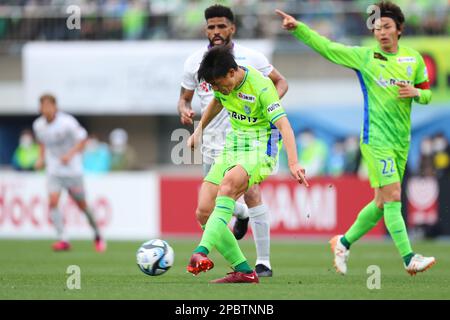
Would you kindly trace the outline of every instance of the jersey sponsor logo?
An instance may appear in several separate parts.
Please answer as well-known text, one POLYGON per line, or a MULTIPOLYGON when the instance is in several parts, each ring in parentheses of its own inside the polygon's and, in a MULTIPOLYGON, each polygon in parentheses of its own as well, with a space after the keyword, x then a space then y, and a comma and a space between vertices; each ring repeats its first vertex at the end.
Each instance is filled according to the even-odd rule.
POLYGON ((407 74, 410 78, 412 75, 413 71, 411 66, 410 64, 407 68, 407 74))
POLYGON ((407 84, 411 85, 412 83, 412 81, 406 80, 402 80, 391 78, 388 80, 384 79, 382 75, 380 75, 378 80, 376 82, 378 85, 385 88, 389 86, 396 86, 398 82, 399 83, 407 84))
POLYGON ((212 86, 208 83, 205 81, 204 81, 199 84, 199 90, 204 92, 208 92, 207 93, 212 91, 212 86))
POLYGON ((380 75, 378 80, 376 82, 379 86, 383 87, 387 87, 388 83, 383 77, 384 76, 380 75))
POLYGON ((238 98, 245 101, 250 101, 248 102, 254 103, 256 99, 256 97, 252 95, 245 94, 241 92, 238 93, 238 98))
POLYGON ((394 86, 398 84, 396 83, 403 83, 401 84, 411 85, 412 83, 412 81, 406 80, 400 80, 391 78, 389 81, 389 85, 390 85, 394 86))
POLYGON ((399 57, 398 59, 397 57, 397 62, 400 63, 416 63, 416 58, 414 57, 399 57))
POLYGON ((250 123, 254 123, 257 122, 258 119, 255 117, 249 117, 238 113, 234 111, 232 112, 228 112, 229 116, 234 119, 250 123))
POLYGON ((276 103, 273 103, 267 107, 268 114, 269 113, 271 113, 282 106, 280 104, 279 102, 274 102, 276 103))
POLYGON ((384 61, 388 61, 388 59, 381 54, 377 52, 375 52, 374 55, 374 59, 378 59, 384 61))

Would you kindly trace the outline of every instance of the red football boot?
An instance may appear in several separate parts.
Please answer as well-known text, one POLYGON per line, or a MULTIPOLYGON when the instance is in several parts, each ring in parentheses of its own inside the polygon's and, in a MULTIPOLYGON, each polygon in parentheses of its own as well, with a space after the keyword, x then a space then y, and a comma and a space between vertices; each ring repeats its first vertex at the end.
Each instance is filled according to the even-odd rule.
POLYGON ((53 242, 52 249, 55 251, 67 251, 71 249, 71 246, 69 242, 65 241, 58 241, 54 243, 53 242))
POLYGON ((228 273, 225 277, 211 281, 211 283, 255 283, 255 284, 259 283, 259 279, 257 274, 254 270, 251 274, 240 272, 235 271, 233 272, 228 273))
POLYGON ((107 247, 106 241, 103 238, 99 237, 94 240, 94 247, 96 251, 102 253, 100 252, 105 252, 107 247))
POLYGON ((214 267, 214 263, 203 253, 194 253, 191 257, 189 264, 187 267, 187 271, 195 275, 199 274, 201 271, 205 272, 213 268, 214 267))

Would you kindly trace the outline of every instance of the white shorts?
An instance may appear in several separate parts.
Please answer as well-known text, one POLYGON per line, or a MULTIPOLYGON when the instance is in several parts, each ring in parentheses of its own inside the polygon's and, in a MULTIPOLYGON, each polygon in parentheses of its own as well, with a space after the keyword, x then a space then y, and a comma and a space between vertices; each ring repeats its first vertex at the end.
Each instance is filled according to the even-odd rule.
POLYGON ((59 176, 49 175, 47 178, 47 186, 49 193, 60 193, 64 190, 67 190, 71 197, 77 200, 84 200, 85 198, 84 182, 82 176, 72 176, 74 177, 66 176, 59 176))

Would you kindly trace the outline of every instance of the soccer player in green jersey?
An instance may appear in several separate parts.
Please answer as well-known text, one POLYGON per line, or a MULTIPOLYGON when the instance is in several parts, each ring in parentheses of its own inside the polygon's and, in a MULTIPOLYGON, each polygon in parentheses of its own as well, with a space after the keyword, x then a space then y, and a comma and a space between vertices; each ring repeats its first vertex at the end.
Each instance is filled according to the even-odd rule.
POLYGON ((214 163, 204 180, 202 187, 212 191, 204 194, 210 197, 201 201, 215 202, 215 207, 205 226, 201 241, 191 257, 187 270, 195 275, 201 272, 211 269, 214 265, 207 255, 215 246, 234 270, 224 277, 213 281, 215 283, 259 283, 258 276, 248 263, 238 245, 237 241, 228 227, 235 205, 235 201, 252 186, 261 182, 275 169, 282 138, 286 148, 290 172, 299 182, 308 186, 303 168, 298 164, 297 153, 294 134, 282 106, 276 89, 272 81, 250 66, 238 66, 229 46, 216 46, 205 53, 198 72, 198 79, 208 82, 214 90, 214 97, 204 113, 198 126, 188 141, 188 146, 193 147, 198 145, 202 135, 202 131, 215 116, 225 107, 229 115, 232 130, 226 137, 225 147, 214 163))
POLYGON ((435 257, 424 257, 413 252, 401 212, 401 183, 406 165, 410 141, 410 117, 412 101, 422 104, 428 104, 431 99, 431 94, 427 72, 422 56, 415 50, 399 45, 405 19, 401 9, 396 5, 386 0, 377 4, 381 16, 375 20, 373 33, 379 45, 372 47, 350 47, 331 41, 312 30, 307 25, 279 10, 275 12, 283 18, 282 27, 289 30, 295 37, 332 62, 356 70, 364 95, 364 119, 362 128, 360 145, 362 154, 368 165, 370 183, 375 192, 374 199, 363 208, 354 223, 345 234, 336 236, 330 241, 334 255, 334 263, 338 273, 345 274, 351 245, 372 229, 383 216, 387 228, 403 260, 406 271, 412 275, 426 270, 435 263, 435 257))

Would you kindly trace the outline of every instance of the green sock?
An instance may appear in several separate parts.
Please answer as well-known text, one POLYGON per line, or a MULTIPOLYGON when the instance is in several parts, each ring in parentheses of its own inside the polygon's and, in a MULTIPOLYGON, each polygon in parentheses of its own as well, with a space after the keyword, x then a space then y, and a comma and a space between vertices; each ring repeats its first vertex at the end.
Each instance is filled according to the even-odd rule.
POLYGON ((228 230, 228 224, 231 219, 235 204, 235 200, 229 197, 220 196, 216 198, 216 205, 214 209, 205 226, 202 238, 199 245, 205 247, 209 251, 218 244, 221 239, 223 234, 228 230))
POLYGON ((408 266, 411 260, 414 255, 414 253, 411 253, 403 257, 404 262, 406 266, 408 266))
POLYGON ((250 266, 247 262, 248 261, 245 261, 235 266, 234 269, 235 271, 245 273, 252 273, 253 271, 250 266))
POLYGON ((384 218, 386 226, 399 252, 402 257, 407 257, 413 252, 410 243, 407 232, 405 223, 402 216, 401 209, 401 202, 386 202, 384 205, 384 218))
POLYGON ((209 254, 209 250, 205 247, 201 246, 198 246, 194 251, 194 253, 204 253, 205 255, 209 254))
POLYGON ((377 207, 374 201, 372 201, 361 210, 356 220, 341 239, 341 243, 349 249, 351 244, 355 242, 372 229, 376 225, 383 215, 383 210, 377 207))
POLYGON ((342 244, 348 249, 350 249, 351 244, 344 235, 340 240, 341 244, 342 244))
MULTIPOLYGON (((246 261, 246 259, 241 250, 236 239, 231 231, 232 230, 228 230, 222 234, 222 238, 220 240, 216 245, 217 250, 226 260, 233 267, 238 265, 246 261)), ((198 248, 205 248, 200 246, 193 252, 197 252, 198 248)), ((205 230, 205 225, 203 225, 201 229, 205 230)), ((199 253, 203 251, 198 251, 199 253)))

